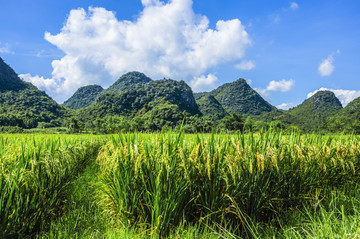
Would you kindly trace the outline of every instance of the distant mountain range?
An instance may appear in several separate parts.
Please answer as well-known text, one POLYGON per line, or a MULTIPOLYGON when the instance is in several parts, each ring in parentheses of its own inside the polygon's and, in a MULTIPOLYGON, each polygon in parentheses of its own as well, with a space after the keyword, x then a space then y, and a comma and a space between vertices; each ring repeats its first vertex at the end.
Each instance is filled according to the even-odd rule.
POLYGON ((69 115, 69 110, 57 103, 43 91, 41 91, 31 84, 20 79, 16 73, 0 58, 0 126, 15 126, 25 128, 32 128, 37 127, 38 123, 42 122, 50 124, 53 126, 57 126, 61 125, 61 119, 69 115))
POLYGON ((212 121, 216 121, 233 114, 240 114, 245 117, 249 117, 256 121, 279 121, 286 125, 296 126, 306 132, 323 130, 325 123, 328 129, 346 127, 356 128, 360 120, 360 98, 356 99, 343 108, 338 98, 331 91, 320 91, 296 107, 289 110, 279 110, 264 99, 242 79, 227 83, 209 92, 193 93, 190 87, 183 81, 177 81, 169 79, 153 80, 139 72, 130 72, 122 76, 107 89, 103 89, 100 85, 90 85, 79 88, 63 105, 59 105, 44 92, 39 90, 31 84, 20 79, 14 71, 0 57, 0 126, 17 126, 25 128, 35 127, 41 122, 53 126, 61 125, 65 118, 76 117, 85 122, 103 118, 109 116, 116 116, 133 117, 137 116, 155 118, 162 114, 174 121, 179 121, 185 115, 197 117, 212 121))

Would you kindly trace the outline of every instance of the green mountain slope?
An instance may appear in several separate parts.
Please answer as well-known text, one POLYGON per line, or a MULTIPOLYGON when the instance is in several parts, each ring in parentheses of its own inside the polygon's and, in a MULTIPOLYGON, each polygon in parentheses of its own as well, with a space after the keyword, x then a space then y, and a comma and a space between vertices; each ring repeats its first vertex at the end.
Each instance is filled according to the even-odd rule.
POLYGON ((94 118, 115 115, 133 116, 137 113, 147 104, 153 101, 161 100, 162 99, 178 107, 181 112, 184 111, 190 114, 201 114, 193 96, 191 88, 183 81, 176 81, 169 79, 162 79, 164 80, 150 81, 144 84, 136 84, 126 90, 117 93, 109 91, 102 94, 96 99, 95 103, 85 108, 79 110, 79 115, 83 118, 93 119, 94 118))
POLYGON ((68 115, 68 111, 63 107, 58 104, 53 100, 44 92, 37 89, 26 89, 24 90, 15 92, 11 91, 2 93, 0 93, 0 126, 18 126, 24 128, 33 128, 37 127, 38 123, 41 122, 51 123, 51 126, 61 126, 61 118, 68 115))
POLYGON ((89 85, 80 88, 67 100, 63 103, 63 106, 73 109, 78 109, 86 107, 90 105, 95 102, 96 97, 104 90, 101 86, 97 85, 89 85))
POLYGON ((50 123, 54 126, 59 126, 61 123, 61 118, 67 115, 68 111, 63 107, 59 105, 44 92, 37 89, 36 87, 29 83, 22 81, 12 69, 0 59, 0 127, 9 126, 18 126, 24 128, 36 128, 39 122, 43 122, 50 123))
MULTIPOLYGON (((235 113, 239 114, 250 115, 259 115, 265 112, 269 112, 276 109, 266 101, 254 90, 248 85, 244 79, 239 79, 231 83, 227 83, 208 93, 216 98, 216 99, 229 114, 235 113)), ((204 93, 198 93, 196 96, 198 99, 203 97, 204 93)))
POLYGON ((130 72, 123 75, 113 84, 107 89, 106 88, 105 92, 119 92, 131 89, 133 87, 138 84, 144 84, 149 82, 153 80, 144 74, 139 72, 130 72))
POLYGON ((206 95, 197 100, 197 102, 199 109, 205 118, 211 120, 218 120, 223 118, 228 115, 229 115, 222 106, 215 98, 214 96, 210 95, 206 95))
POLYGON ((343 108, 339 100, 332 91, 319 91, 311 97, 304 101, 303 103, 287 112, 289 116, 291 122, 296 125, 301 129, 308 132, 311 131, 318 130, 322 127, 326 120, 326 119, 335 115, 343 108))
POLYGON ((337 115, 328 119, 327 122, 327 129, 331 132, 343 132, 360 134, 360 97, 358 97, 347 105, 347 106, 340 110, 337 115))
POLYGON ((35 89, 35 87, 31 84, 20 79, 13 69, 3 61, 3 60, 0 56, 0 92, 13 91, 18 91, 28 89, 35 89))
POLYGON ((360 97, 358 97, 351 102, 339 112, 339 115, 347 116, 352 117, 354 117, 354 120, 360 120, 360 97))

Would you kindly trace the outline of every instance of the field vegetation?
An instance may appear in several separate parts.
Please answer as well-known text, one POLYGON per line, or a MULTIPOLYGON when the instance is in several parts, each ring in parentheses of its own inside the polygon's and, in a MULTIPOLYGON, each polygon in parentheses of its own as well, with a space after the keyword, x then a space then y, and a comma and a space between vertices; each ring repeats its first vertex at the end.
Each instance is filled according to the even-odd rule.
POLYGON ((0 135, 0 238, 216 238, 360 238, 360 196, 359 192, 360 174, 360 135, 303 135, 296 133, 267 132, 242 134, 185 134, 181 131, 177 133, 171 131, 166 133, 133 133, 103 136, 89 135, 37 135, 33 134, 9 135, 0 135))

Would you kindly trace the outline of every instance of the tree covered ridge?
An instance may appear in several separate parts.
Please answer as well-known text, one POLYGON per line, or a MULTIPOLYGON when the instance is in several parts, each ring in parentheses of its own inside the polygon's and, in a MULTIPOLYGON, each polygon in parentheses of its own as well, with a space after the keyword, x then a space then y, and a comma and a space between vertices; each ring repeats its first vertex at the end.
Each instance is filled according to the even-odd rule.
POLYGON ((144 73, 133 71, 134 72, 129 72, 123 75, 114 83, 107 89, 106 88, 105 92, 119 92, 127 90, 129 90, 133 87, 138 84, 144 84, 149 82, 153 80, 152 79, 146 76, 144 73))
POLYGON ((245 80, 241 78, 233 82, 224 84, 213 90, 211 92, 198 94, 199 101, 204 95, 212 95, 222 106, 228 113, 232 114, 232 113, 248 115, 259 115, 265 112, 269 112, 275 110, 275 107, 262 98, 258 93, 249 86, 245 80))
POLYGON ((95 102, 96 99, 99 94, 103 92, 104 89, 101 86, 97 85, 90 85, 82 87, 81 87, 67 100, 63 103, 63 106, 76 110, 77 109, 83 108, 88 106, 95 102))
POLYGON ((326 120, 335 115, 343 108, 339 100, 332 91, 320 91, 315 94, 306 100, 298 106, 287 111, 290 122, 296 125, 304 131, 316 131, 320 130, 326 126, 326 120))
POLYGON ((35 89, 36 87, 31 84, 20 79, 13 69, 3 61, 3 60, 0 56, 0 94, 1 92, 12 91, 18 91, 28 89, 35 89))
POLYGON ((36 128, 41 121, 44 125, 46 123, 48 127, 54 127, 62 125, 62 118, 69 116, 70 111, 58 104, 44 92, 37 89, 26 89, 19 91, 8 91, 0 94, 0 127, 7 126, 17 126, 23 128, 36 128))
POLYGON ((153 80, 139 72, 130 72, 123 75, 111 86, 105 90, 100 86, 94 85, 79 88, 75 94, 61 106, 44 93, 32 85, 19 79, 14 71, 0 59, 0 81, 4 83, 0 92, 0 131, 20 131, 24 128, 37 128, 59 127, 70 132, 86 132, 111 133, 122 131, 154 131, 171 128, 176 129, 182 126, 187 132, 205 132, 231 130, 260 130, 271 127, 283 130, 300 130, 304 132, 351 132, 360 133, 360 97, 343 108, 336 96, 331 91, 320 91, 295 108, 285 111, 277 109, 265 100, 242 79, 227 83, 209 92, 193 93, 191 88, 183 81, 176 81, 171 79, 153 80))

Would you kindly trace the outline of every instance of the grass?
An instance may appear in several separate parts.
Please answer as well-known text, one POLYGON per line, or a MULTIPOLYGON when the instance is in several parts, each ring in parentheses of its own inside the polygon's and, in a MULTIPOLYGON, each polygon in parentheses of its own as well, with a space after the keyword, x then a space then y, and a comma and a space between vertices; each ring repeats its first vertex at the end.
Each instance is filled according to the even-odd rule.
POLYGON ((187 135, 169 132, 156 134, 128 134, 108 136, 20 135, 0 135, 0 221, 1 237, 76 238, 353 238, 360 237, 360 197, 359 193, 360 137, 353 135, 322 136, 293 134, 289 135, 273 132, 257 134, 219 135, 210 134, 187 135))
POLYGON ((0 237, 4 238, 35 237, 39 232, 48 230, 49 222, 58 217, 63 213, 66 200, 66 192, 71 182, 86 164, 88 159, 96 156, 98 149, 101 145, 100 141, 88 140, 82 137, 76 138, 52 136, 41 136, 11 135, 11 136, 0 136, 0 191, 1 195, 0 202, 0 237))
POLYGON ((133 135, 122 135, 115 137, 103 147, 98 157, 101 172, 102 184, 103 205, 109 212, 109 216, 120 220, 118 227, 131 225, 151 235, 156 234, 163 238, 185 221, 188 226, 203 222, 207 225, 216 225, 217 231, 228 231, 240 237, 257 237, 259 233, 257 228, 272 226, 282 229, 279 218, 285 218, 293 212, 304 209, 304 204, 325 200, 331 192, 345 186, 350 189, 359 182, 359 141, 357 137, 307 135, 285 135, 269 132, 258 135, 197 135, 185 136, 181 134, 133 135))

